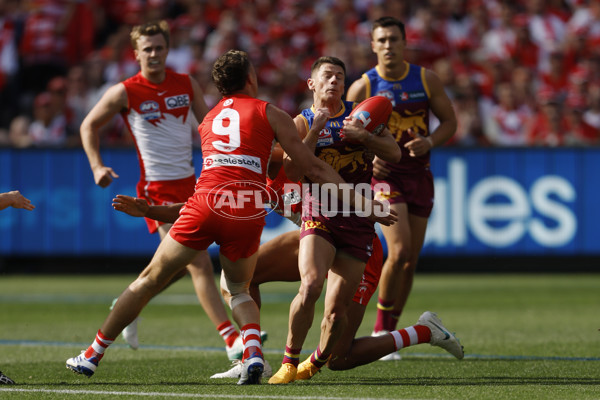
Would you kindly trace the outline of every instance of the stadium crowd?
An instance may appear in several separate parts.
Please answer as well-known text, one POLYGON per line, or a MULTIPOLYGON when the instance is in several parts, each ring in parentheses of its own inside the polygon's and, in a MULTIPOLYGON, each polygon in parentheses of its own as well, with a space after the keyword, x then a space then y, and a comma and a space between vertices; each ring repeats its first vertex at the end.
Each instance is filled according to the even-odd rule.
MULTIPOLYGON (((318 2, 301 0, 0 0, 0 145, 18 148, 37 146, 80 146, 79 127, 84 117, 108 87, 135 74, 138 69, 129 40, 132 25, 166 18, 170 22, 172 35, 168 64, 177 71, 195 76, 204 90, 210 108, 221 98, 210 79, 210 69, 217 56, 234 47, 249 52, 256 67, 261 87, 259 98, 270 101, 294 116, 313 101, 305 82, 312 62, 321 55, 334 56, 346 61, 348 85, 377 62, 370 48, 370 22, 383 15, 393 16, 405 22, 407 33, 407 60, 433 70, 440 76, 454 105, 458 120, 458 129, 449 146, 586 146, 600 144, 600 0, 323 0, 318 2)), ((104 129, 103 146, 125 146, 133 144, 118 115, 104 129)))

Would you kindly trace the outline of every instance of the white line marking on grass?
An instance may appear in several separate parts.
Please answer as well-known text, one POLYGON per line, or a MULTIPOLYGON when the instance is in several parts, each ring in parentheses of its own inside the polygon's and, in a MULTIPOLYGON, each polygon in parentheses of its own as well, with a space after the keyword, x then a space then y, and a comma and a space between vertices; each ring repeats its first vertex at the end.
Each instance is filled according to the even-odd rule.
MULTIPOLYGON (((197 398, 218 398, 241 399, 246 399, 250 398, 257 399, 280 399, 286 396, 252 395, 229 395, 219 394, 180 393, 166 392, 138 392, 116 391, 83 390, 57 389, 32 389, 10 388, 0 388, 0 393, 5 392, 50 393, 57 394, 80 395, 97 395, 126 396, 155 397, 197 398)), ((333 397, 311 396, 302 396, 302 399, 327 400, 345 400, 349 399, 372 400, 393 400, 384 398, 363 398, 333 397)))

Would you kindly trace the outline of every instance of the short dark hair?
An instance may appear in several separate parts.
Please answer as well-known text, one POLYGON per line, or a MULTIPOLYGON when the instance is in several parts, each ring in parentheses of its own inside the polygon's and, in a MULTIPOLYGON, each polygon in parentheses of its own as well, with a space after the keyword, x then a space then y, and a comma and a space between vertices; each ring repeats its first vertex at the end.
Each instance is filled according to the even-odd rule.
POLYGON ((240 50, 229 50, 218 58, 215 62, 212 69, 212 79, 217 88, 222 95, 229 95, 243 89, 247 81, 250 69, 250 62, 248 53, 240 50))
POLYGON ((372 28, 372 32, 379 27, 385 27, 396 26, 400 29, 403 39, 406 39, 406 35, 405 28, 404 24, 399 20, 393 17, 387 16, 379 18, 373 22, 372 28))
POLYGON ((319 69, 321 65, 326 64, 331 64, 339 66, 343 69, 344 75, 346 75, 346 68, 344 62, 340 59, 336 57, 328 56, 322 56, 324 57, 320 57, 316 60, 314 62, 311 67, 311 75, 317 70, 319 69))
POLYGON ((153 36, 159 34, 161 34, 165 39, 167 47, 168 48, 170 44, 170 31, 169 26, 167 22, 163 20, 156 22, 151 22, 139 25, 134 26, 130 34, 130 40, 133 48, 137 50, 137 40, 142 36, 153 36))

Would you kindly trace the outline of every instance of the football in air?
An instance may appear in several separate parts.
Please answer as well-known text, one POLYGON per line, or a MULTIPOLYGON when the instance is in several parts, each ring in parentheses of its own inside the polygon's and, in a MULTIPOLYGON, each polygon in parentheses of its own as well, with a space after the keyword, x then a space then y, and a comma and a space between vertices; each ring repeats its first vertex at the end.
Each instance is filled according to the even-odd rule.
POLYGON ((365 129, 373 134, 378 135, 383 131, 387 124, 392 111, 392 104, 390 100, 383 96, 375 96, 368 98, 357 105, 349 115, 361 121, 365 129))

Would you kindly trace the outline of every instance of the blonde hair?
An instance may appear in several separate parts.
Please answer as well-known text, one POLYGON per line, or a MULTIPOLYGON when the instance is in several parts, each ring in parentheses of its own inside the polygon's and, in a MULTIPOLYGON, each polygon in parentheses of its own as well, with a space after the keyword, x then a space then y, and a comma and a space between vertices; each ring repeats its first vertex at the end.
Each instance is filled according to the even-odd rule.
POLYGON ((138 39, 142 36, 151 36, 159 34, 163 35, 165 39, 168 49, 170 41, 170 29, 168 23, 164 20, 156 22, 151 22, 140 25, 133 26, 130 36, 131 43, 133 48, 137 50, 137 43, 138 39))

